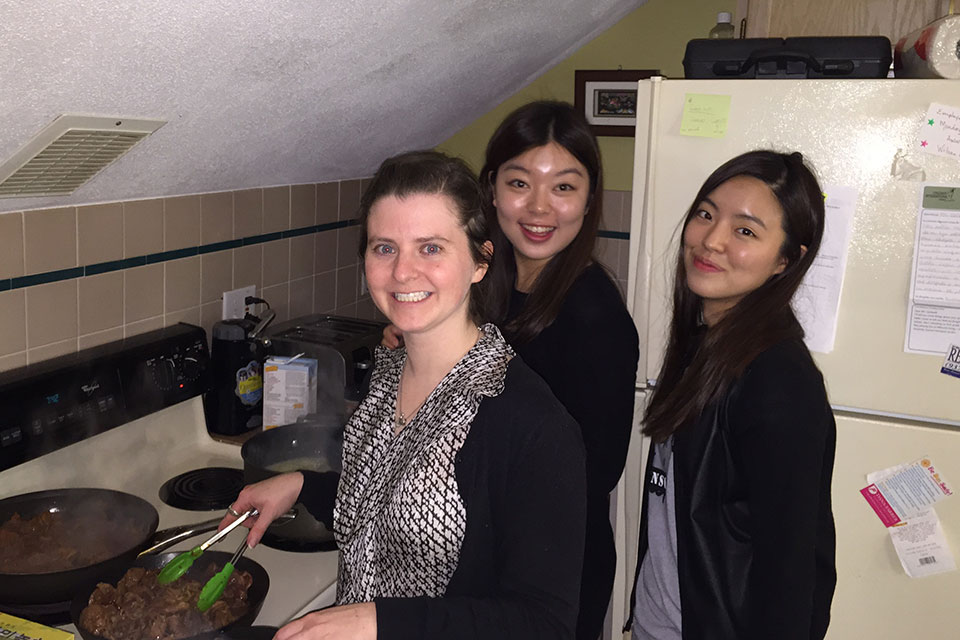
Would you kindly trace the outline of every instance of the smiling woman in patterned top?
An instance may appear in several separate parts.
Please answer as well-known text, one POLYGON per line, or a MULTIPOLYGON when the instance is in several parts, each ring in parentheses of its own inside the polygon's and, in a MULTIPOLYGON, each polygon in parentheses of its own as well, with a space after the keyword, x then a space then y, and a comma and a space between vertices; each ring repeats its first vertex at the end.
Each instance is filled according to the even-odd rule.
MULTIPOLYGON (((336 606, 291 622, 278 632, 277 639, 508 638, 573 638, 583 550, 586 500, 584 454, 578 427, 543 382, 514 352, 494 325, 482 323, 484 280, 493 250, 483 212, 481 187, 464 163, 435 152, 410 152, 384 161, 361 202, 361 254, 371 295, 377 306, 402 333, 404 347, 391 351, 379 348, 369 393, 345 426, 343 472, 337 492, 334 528, 340 551, 336 606)), ((292 473, 244 489, 233 508, 240 512, 255 505, 263 514, 249 535, 254 543, 272 519, 300 499, 309 505, 311 494, 322 490, 313 474, 292 473)))

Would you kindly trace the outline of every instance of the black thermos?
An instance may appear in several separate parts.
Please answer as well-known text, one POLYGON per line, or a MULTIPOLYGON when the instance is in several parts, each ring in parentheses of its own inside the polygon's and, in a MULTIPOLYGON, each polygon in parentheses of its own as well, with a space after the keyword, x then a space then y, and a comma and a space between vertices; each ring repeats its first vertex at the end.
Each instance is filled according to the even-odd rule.
POLYGON ((208 432, 226 435, 236 435, 262 427, 263 364, 265 351, 260 340, 247 338, 255 325, 253 321, 245 319, 232 319, 217 322, 213 325, 211 355, 212 381, 211 390, 204 395, 205 416, 208 432))

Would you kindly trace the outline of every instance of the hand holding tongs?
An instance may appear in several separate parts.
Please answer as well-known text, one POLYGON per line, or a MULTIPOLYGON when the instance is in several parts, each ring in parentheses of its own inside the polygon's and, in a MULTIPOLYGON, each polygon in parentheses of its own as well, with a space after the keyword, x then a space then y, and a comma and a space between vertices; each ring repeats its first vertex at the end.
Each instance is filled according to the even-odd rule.
POLYGON ((180 578, 188 571, 198 557, 208 548, 222 539, 248 518, 258 516, 259 512, 254 508, 241 515, 233 522, 201 544, 186 552, 181 553, 164 566, 158 575, 157 580, 159 584, 167 584, 180 578))

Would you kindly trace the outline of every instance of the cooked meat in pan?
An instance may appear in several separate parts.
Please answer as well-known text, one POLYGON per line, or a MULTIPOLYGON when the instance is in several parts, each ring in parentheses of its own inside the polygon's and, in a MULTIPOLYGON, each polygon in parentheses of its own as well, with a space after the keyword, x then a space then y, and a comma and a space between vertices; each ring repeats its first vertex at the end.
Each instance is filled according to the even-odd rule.
POLYGON ((62 571, 88 566, 107 559, 124 550, 111 548, 113 539, 95 540, 81 534, 90 525, 101 525, 91 517, 87 519, 67 517, 59 513, 43 512, 36 516, 25 519, 16 513, 0 527, 0 573, 13 574, 29 574, 62 571))
POLYGON ((252 583, 252 577, 249 573, 237 570, 232 575, 221 598, 208 610, 202 614, 197 608, 197 600, 204 584, 220 568, 211 563, 198 580, 188 576, 166 585, 157 584, 158 571, 135 567, 128 570, 115 587, 104 583, 99 584, 89 598, 88 606, 80 613, 79 626, 109 640, 178 640, 221 628, 237 620, 249 610, 248 590, 252 583))

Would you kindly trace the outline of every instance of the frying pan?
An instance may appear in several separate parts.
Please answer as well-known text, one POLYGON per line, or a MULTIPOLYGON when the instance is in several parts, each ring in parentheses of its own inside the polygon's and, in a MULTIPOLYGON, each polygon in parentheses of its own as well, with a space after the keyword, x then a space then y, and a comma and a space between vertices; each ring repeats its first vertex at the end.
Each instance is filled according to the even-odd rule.
POLYGON ((81 516, 86 526, 79 530, 71 531, 71 543, 104 545, 106 540, 110 555, 92 565, 68 570, 29 574, 0 572, 0 602, 8 604, 46 604, 70 601, 80 586, 118 570, 125 571, 145 543, 151 539, 158 526, 158 514, 155 508, 143 499, 122 492, 104 489, 81 488, 49 490, 18 495, 0 500, 0 525, 17 513, 26 520, 46 511, 59 512, 71 520, 81 516))
MULTIPOLYGON (((250 627, 259 613, 265 600, 269 586, 269 578, 265 569, 258 563, 246 557, 242 557, 236 564, 236 570, 250 573, 253 580, 248 592, 249 608, 248 612, 232 623, 216 631, 206 632, 185 640, 222 637, 224 631, 237 627, 250 627)), ((94 581, 87 584, 79 590, 72 600, 70 610, 72 620, 83 640, 106 640, 106 638, 85 630, 79 623, 80 614, 87 605, 90 597, 98 584, 94 581)), ((185 577, 201 580, 205 570, 212 561, 219 569, 230 559, 232 554, 228 552, 207 550, 187 573, 185 577)), ((148 569, 159 569, 175 557, 178 553, 164 553, 143 556, 136 559, 131 565, 148 569)), ((127 566, 100 582, 108 582, 115 585, 125 572, 127 566)))

